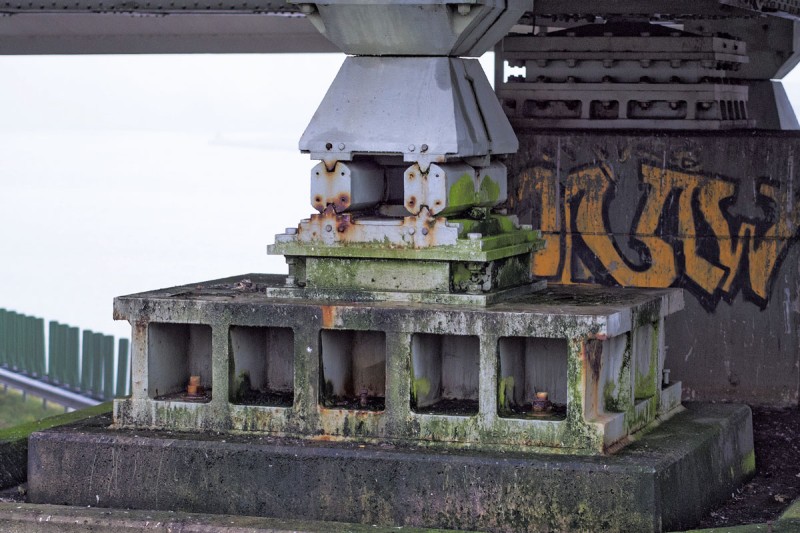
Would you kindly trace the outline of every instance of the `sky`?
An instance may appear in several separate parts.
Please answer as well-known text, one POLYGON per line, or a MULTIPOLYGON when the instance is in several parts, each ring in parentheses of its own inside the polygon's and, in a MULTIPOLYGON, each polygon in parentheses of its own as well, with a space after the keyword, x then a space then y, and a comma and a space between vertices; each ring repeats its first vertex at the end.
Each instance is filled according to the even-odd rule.
MULTIPOLYGON (((118 336, 130 337, 130 325, 112 320, 113 296, 255 272, 286 273, 284 258, 266 255, 266 244, 313 212, 309 202, 309 174, 314 162, 297 150, 297 142, 345 57, 338 54, 300 55, 10 56, 0 58, 0 307, 118 336)), ((800 105, 800 76, 791 73, 785 84, 794 106, 800 105)), ((491 72, 492 56, 483 57, 484 68, 491 72)))

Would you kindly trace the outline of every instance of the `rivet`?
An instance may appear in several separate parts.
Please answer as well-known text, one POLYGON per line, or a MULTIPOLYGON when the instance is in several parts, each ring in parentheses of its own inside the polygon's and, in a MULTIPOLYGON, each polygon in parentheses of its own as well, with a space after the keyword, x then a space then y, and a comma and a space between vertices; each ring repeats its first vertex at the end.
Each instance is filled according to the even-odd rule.
POLYGON ((421 152, 426 152, 428 149, 429 148, 427 144, 422 144, 420 148, 421 152))
POLYGON ((409 235, 413 235, 415 234, 415 230, 412 226, 411 228, 408 228, 408 233, 409 235))
POLYGON ((332 225, 329 224, 325 226, 325 230, 328 232, 331 232, 332 230, 332 225))
POLYGON ((340 143, 338 146, 338 148, 340 151, 345 149, 345 145, 344 143, 340 143))
POLYGON ((410 152, 414 152, 416 148, 415 145, 411 144, 408 147, 408 151, 410 152))
POLYGON ((423 235, 428 235, 429 231, 427 228, 423 227, 421 231, 423 235))

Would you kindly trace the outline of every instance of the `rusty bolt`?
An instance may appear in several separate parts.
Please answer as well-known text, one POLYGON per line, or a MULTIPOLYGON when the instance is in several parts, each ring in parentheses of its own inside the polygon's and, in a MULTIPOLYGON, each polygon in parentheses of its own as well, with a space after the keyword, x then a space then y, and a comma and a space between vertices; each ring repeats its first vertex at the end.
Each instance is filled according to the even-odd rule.
POLYGON ((198 396, 201 392, 200 380, 200 376, 196 376, 192 375, 194 376, 190 376, 189 381, 187 388, 187 394, 191 396, 198 396))

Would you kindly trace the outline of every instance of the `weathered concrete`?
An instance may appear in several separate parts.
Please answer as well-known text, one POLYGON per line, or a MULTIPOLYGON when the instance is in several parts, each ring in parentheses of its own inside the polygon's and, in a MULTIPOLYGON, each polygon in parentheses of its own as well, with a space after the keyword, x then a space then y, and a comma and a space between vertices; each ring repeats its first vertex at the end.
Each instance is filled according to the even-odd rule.
POLYGON ((683 385, 684 399, 725 400, 774 405, 796 405, 800 396, 800 258, 796 244, 800 227, 800 175, 797 170, 800 153, 800 136, 794 133, 741 131, 710 134, 686 133, 535 132, 519 131, 521 151, 509 159, 509 209, 520 217, 520 221, 542 230, 548 246, 534 257, 534 275, 553 283, 656 288, 681 287, 688 291, 686 310, 667 323, 667 366, 683 385))
POLYGON ((334 301, 276 298, 271 291, 285 285, 285 276, 251 274, 237 277, 116 298, 115 316, 132 322, 132 397, 115 401, 114 421, 117 427, 259 432, 290 437, 380 442, 399 441, 493 450, 526 448, 552 452, 598 454, 623 446, 631 435, 680 411, 680 382, 662 384, 665 318, 682 308, 681 290, 550 289, 486 307, 349 301, 347 292, 334 301), (283 329, 293 332, 280 343, 249 345, 233 341, 231 331, 239 327, 255 328, 262 337, 283 329), (549 392, 559 409, 542 417, 531 412, 531 401, 538 391, 549 392), (279 368, 280 380, 284 382, 286 353, 293 354, 293 388, 270 386, 270 368, 279 368), (185 395, 189 375, 199 376, 206 393, 202 398, 185 395), (518 345, 516 367, 502 365, 501 346, 518 345), (374 335, 369 347, 348 341, 355 335, 374 335), (370 400, 361 409, 358 400, 362 389, 370 400), (263 401, 240 401, 259 396, 263 401))
POLYGON ((749 408, 735 405, 694 404, 614 456, 568 456, 512 452, 491 454, 465 450, 444 452, 388 445, 297 441, 266 436, 109 429, 111 417, 105 416, 81 424, 35 433, 30 442, 29 492, 30 502, 263 516, 398 526, 441 527, 495 531, 663 531, 687 528, 696 522, 708 508, 722 501, 755 470, 749 408))
POLYGON ((82 410, 46 418, 41 420, 0 430, 0 489, 11 487, 25 482, 27 475, 28 439, 31 433, 59 425, 68 424, 84 418, 92 417, 101 414, 111 412, 111 403, 109 402, 82 410))
MULTIPOLYGON (((6 533, 81 533, 89 531, 188 533, 381 533, 397 532, 397 527, 377 527, 373 525, 302 520, 283 520, 258 517, 144 510, 127 510, 92 507, 74 507, 58 505, 19 503, 0 503, 0 530, 6 533)), ((403 533, 419 533, 431 531, 414 528, 402 528, 403 533)), ((437 533, 447 530, 432 530, 437 533)))

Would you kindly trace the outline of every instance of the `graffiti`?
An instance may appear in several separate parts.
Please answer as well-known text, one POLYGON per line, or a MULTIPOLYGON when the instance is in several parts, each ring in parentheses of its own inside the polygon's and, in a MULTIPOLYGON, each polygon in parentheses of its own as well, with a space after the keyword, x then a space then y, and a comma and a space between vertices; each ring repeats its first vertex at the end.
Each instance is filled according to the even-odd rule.
POLYGON ((556 167, 547 162, 534 165, 521 174, 517 203, 525 196, 532 202, 533 224, 541 229, 548 246, 535 256, 534 275, 562 283, 596 283, 615 286, 656 288, 683 287, 690 291, 706 309, 713 310, 721 299, 730 302, 741 291, 745 298, 763 309, 768 303, 772 282, 791 245, 797 240, 800 208, 792 190, 768 177, 760 177, 747 184, 751 191, 743 191, 742 183, 722 176, 705 174, 684 168, 671 168, 644 160, 638 166, 638 194, 617 197, 621 177, 605 162, 571 169, 559 178, 556 167), (613 228, 610 216, 614 210, 628 210, 632 215, 630 227, 613 228), (743 211, 738 206, 749 201, 752 205, 743 211))

